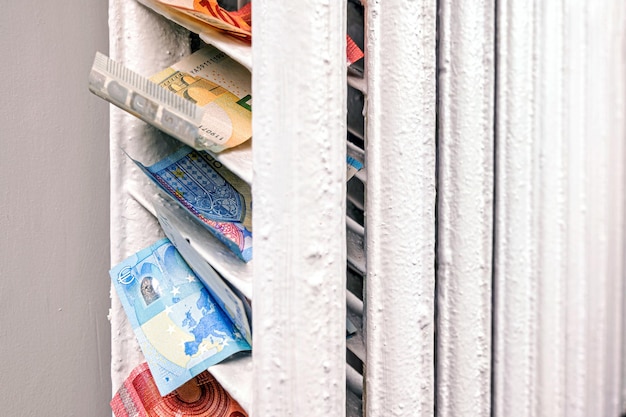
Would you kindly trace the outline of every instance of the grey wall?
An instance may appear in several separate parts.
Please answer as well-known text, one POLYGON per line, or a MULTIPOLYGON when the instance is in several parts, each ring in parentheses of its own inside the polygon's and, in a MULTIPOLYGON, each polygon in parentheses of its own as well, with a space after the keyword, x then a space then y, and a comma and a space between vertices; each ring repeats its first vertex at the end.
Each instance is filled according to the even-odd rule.
POLYGON ((110 416, 110 329, 107 317, 109 305, 109 213, 108 106, 88 92, 87 79, 94 52, 108 50, 107 2, 70 0, 62 2, 4 2, 0 16, 0 202, 0 384, 0 414, 8 416, 110 416))

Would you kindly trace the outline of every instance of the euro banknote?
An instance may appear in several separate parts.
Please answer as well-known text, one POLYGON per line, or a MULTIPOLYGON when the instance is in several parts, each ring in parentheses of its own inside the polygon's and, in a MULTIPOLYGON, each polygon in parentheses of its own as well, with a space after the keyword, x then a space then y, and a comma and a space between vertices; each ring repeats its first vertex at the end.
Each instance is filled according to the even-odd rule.
MULTIPOLYGON (((240 9, 235 11, 227 11, 219 5, 217 0, 141 0, 142 2, 161 10, 166 7, 173 11, 179 18, 181 17, 189 23, 188 26, 193 28, 198 27, 198 24, 204 24, 224 32, 243 41, 250 42, 252 38, 252 15, 251 2, 240 9)), ((348 67, 364 57, 363 52, 350 36, 346 36, 346 59, 348 67)))
MULTIPOLYGON (((219 240, 244 262, 249 262, 252 258, 253 237, 252 218, 252 198, 250 186, 234 174, 208 153, 194 150, 186 146, 183 146, 153 165, 146 166, 136 159, 130 158, 162 191, 196 219, 219 240)), ((346 166, 346 175, 348 180, 363 167, 358 154, 348 151, 346 166)))
MULTIPOLYGON (((186 215, 182 213, 180 207, 173 206, 162 198, 157 198, 154 202, 158 220, 166 235, 189 266, 210 292, 216 302, 228 316, 246 340, 251 344, 251 329, 252 315, 251 306, 248 299, 233 286, 232 289, 219 274, 211 267, 212 261, 203 257, 194 246, 198 243, 194 241, 194 245, 183 234, 182 230, 186 229, 185 221, 186 215)), ((350 319, 346 317, 346 336, 351 337, 357 332, 357 328, 350 319)))
POLYGON ((163 191, 194 217, 218 239, 228 247, 241 259, 245 262, 252 260, 252 228, 251 195, 250 186, 205 152, 196 151, 188 147, 184 146, 153 165, 146 167, 137 160, 133 160, 148 177, 163 191))
POLYGON ((347 164, 347 169, 346 180, 350 180, 353 176, 363 168, 363 162, 360 160, 358 155, 351 155, 351 151, 348 147, 347 164))
POLYGON ((207 141, 204 149, 214 152, 218 152, 239 145, 252 137, 252 115, 251 76, 249 71, 220 50, 212 46, 208 45, 151 77, 151 81, 168 90, 194 103, 202 109, 202 118, 199 128, 199 134, 207 141))
MULTIPOLYGON (((209 291, 220 307, 228 316, 247 342, 252 345, 251 318, 251 307, 249 301, 237 288, 229 286, 226 282, 213 268, 209 263, 194 247, 188 237, 183 235, 183 231, 189 227, 185 222, 194 223, 193 217, 189 216, 184 210, 175 203, 159 196, 154 202, 158 220, 165 234, 172 243, 189 266, 209 291)), ((193 245, 202 244, 202 240, 196 241, 194 238, 193 245)))
POLYGON ((220 416, 227 417, 247 417, 245 410, 240 406, 208 371, 202 372, 170 394, 162 396, 158 390, 148 364, 144 362, 133 369, 127 378, 111 400, 110 404, 115 417, 158 417, 179 416, 212 417, 220 416))
POLYGON ((221 7, 216 0, 156 0, 163 4, 175 8, 185 14, 202 22, 243 40, 251 41, 251 3, 249 3, 237 11, 228 11, 221 7))
POLYGON ((250 350, 250 346, 214 300, 168 239, 163 239, 133 255, 111 269, 110 274, 111 279, 148 364, 159 392, 163 397, 213 365, 238 352, 250 350))
POLYGON ((349 140, 346 141, 347 147, 347 154, 348 164, 347 169, 348 169, 346 178, 348 182, 354 175, 355 175, 364 168, 365 153, 363 149, 353 143, 349 140))
POLYGON ((96 54, 89 79, 89 88, 95 94, 162 130, 195 149, 219 152, 238 145, 250 139, 252 135, 251 103, 251 75, 247 69, 213 46, 207 46, 148 79, 130 70, 100 53, 96 54))
POLYGON ((113 60, 98 52, 95 57, 89 77, 89 89, 93 93, 150 124, 160 129, 192 147, 202 149, 204 144, 198 128, 202 118, 201 109, 190 101, 156 85, 145 78, 113 60))

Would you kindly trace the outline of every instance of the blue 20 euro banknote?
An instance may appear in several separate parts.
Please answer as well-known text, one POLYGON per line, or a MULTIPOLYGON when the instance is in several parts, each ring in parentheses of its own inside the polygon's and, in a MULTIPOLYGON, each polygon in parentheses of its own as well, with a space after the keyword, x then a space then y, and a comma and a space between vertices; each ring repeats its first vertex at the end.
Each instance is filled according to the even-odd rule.
POLYGON ((134 331, 161 395, 166 395, 211 366, 238 352, 250 350, 250 346, 214 300, 168 239, 163 239, 135 254, 113 268, 110 272, 111 279, 134 331))

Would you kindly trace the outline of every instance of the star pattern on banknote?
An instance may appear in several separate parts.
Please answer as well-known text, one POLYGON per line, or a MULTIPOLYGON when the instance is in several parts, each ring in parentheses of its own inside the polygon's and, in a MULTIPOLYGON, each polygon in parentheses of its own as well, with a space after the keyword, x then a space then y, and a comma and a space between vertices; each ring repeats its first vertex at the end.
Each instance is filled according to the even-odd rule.
POLYGON ((194 276, 190 274, 190 275, 186 276, 188 277, 186 278, 189 283, 195 282, 196 280, 194 276))
POLYGON ((203 370, 223 360, 227 357, 239 351, 250 350, 250 346, 243 343, 226 352, 209 337, 227 331, 231 336, 233 323, 222 314, 209 292, 200 282, 198 277, 183 260, 173 244, 167 239, 162 239, 149 247, 142 250, 111 269, 110 276, 128 317, 136 319, 131 323, 145 357, 157 378, 156 384, 161 395, 166 395, 203 370), (139 284, 136 279, 126 285, 119 280, 120 273, 127 270, 138 271, 145 275, 139 284), (207 351, 200 355, 198 353, 201 344, 206 344, 207 351), (190 275, 195 277, 195 282, 187 282, 190 275), (212 314, 214 308, 218 314, 212 314))
POLYGON ((184 176, 185 175, 183 171, 178 168, 172 173, 175 175, 175 176, 182 179, 184 176))

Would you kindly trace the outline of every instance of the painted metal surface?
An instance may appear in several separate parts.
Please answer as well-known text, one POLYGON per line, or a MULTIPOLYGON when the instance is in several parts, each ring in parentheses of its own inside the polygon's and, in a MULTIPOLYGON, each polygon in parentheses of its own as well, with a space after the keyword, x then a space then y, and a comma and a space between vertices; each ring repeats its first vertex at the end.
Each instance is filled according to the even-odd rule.
POLYGON ((365 413, 368 417, 409 415, 430 417, 434 411, 434 328, 435 196, 435 34, 436 2, 427 0, 416 1, 398 0, 385 1, 369 0, 366 7, 366 65, 367 87, 366 150, 367 181, 366 196, 366 239, 367 269, 365 306, 366 316, 366 372, 365 413))
MULTIPOLYGON (((345 4, 319 0, 284 3, 255 0, 254 145, 231 157, 250 183, 254 156, 255 260, 245 271, 246 294, 254 293, 255 356, 215 366, 216 378, 255 416, 361 414, 360 394, 366 415, 470 416, 616 416, 626 408, 623 316, 625 76, 625 5, 619 0, 596 4, 580 1, 523 2, 518 0, 440 1, 438 58, 435 45, 435 1, 366 1, 367 77, 346 79, 344 50, 345 4), (366 141, 366 167, 349 188, 348 199, 367 225, 345 215, 345 181, 346 82, 365 94, 366 130, 349 129, 366 141), (364 307, 356 294, 346 292, 346 258, 351 268, 366 276, 364 307), (439 62, 439 167, 435 172, 435 62, 439 62), (350 314, 366 331, 345 342, 346 300, 350 314), (365 365, 365 393, 358 369, 346 364, 346 350, 365 365), (435 183, 438 188, 438 224, 435 230, 435 183), (435 273, 435 235, 438 269, 435 273)), ((148 201, 150 185, 120 150, 149 159, 163 151, 169 139, 114 107, 111 111, 111 251, 113 265, 162 236, 148 201)), ((189 54, 189 33, 133 1, 110 0, 110 56, 147 76, 189 54)), ((113 391, 143 357, 114 292, 111 311, 113 391)), ((239 57, 252 67, 249 49, 239 57)))
POLYGON ((568 395, 564 405, 566 416, 579 417, 587 416, 586 397, 586 362, 589 358, 586 350, 588 328, 587 315, 588 285, 586 267, 586 232, 587 228, 585 211, 587 195, 585 188, 587 174, 585 169, 586 141, 585 135, 586 115, 585 58, 587 51, 586 35, 588 30, 586 23, 586 9, 580 6, 567 8, 562 18, 562 32, 566 41, 562 41, 563 53, 563 63, 567 70, 567 76, 562 83, 562 101, 570 105, 563 110, 562 125, 564 137, 559 139, 567 144, 567 158, 564 172, 568 178, 567 188, 568 201, 564 202, 565 218, 568 230, 567 244, 565 250, 567 261, 566 271, 567 293, 562 306, 565 310, 567 319, 564 323, 568 346, 565 352, 565 385, 560 390, 568 395))
MULTIPOLYGON (((538 395, 540 370, 539 315, 541 265, 558 273, 551 279, 558 283, 562 278, 557 265, 542 265, 540 236, 542 219, 539 213, 543 201, 535 185, 550 178, 558 180, 560 175, 558 162, 551 173, 539 170, 542 131, 537 131, 537 120, 542 114, 535 114, 535 106, 542 105, 536 86, 534 54, 538 39, 535 32, 537 6, 515 1, 506 1, 498 3, 498 88, 496 200, 495 281, 494 412, 496 416, 530 416, 539 413, 538 395)), ((561 292, 553 294, 555 303, 562 303, 561 292)), ((554 342, 561 343, 560 333, 554 333, 554 342)), ((557 244, 553 249, 560 257, 561 244, 557 244)), ((560 322, 551 316, 546 318, 555 324, 560 322)), ((557 239, 562 238, 557 234, 550 237, 557 239)), ((554 402, 563 398, 557 395, 554 402)), ((562 215, 557 211, 553 216, 562 215)))
POLYGON ((618 1, 598 5, 585 2, 543 2, 499 1, 498 6, 497 140, 495 265, 494 416, 619 416, 619 375, 622 362, 619 352, 621 340, 623 283, 623 248, 624 84, 623 3, 618 1))
POLYGON ((585 4, 587 33, 586 37, 585 84, 587 88, 585 104, 585 169, 587 176, 585 187, 588 198, 585 212, 587 225, 585 232, 588 261, 586 266, 587 280, 588 331, 586 340, 587 358, 587 385, 586 400, 587 415, 618 415, 620 411, 620 365, 624 366, 620 345, 622 338, 621 331, 623 327, 624 263, 624 219, 625 119, 626 46, 624 37, 626 29, 626 3, 616 0, 601 4, 585 4))
POLYGON ((492 260, 493 214, 495 55, 495 0, 440 1, 439 16, 438 98, 438 160, 437 309, 436 358, 437 380, 436 408, 438 416, 491 416, 492 260))
POLYGON ((564 390, 565 370, 568 365, 564 360, 568 344, 566 330, 567 313, 564 308, 569 284, 567 269, 568 258, 566 252, 568 232, 563 226, 566 213, 565 202, 570 198, 567 194, 567 139, 563 133, 564 113, 567 106, 563 99, 564 88, 561 81, 563 74, 559 71, 563 66, 563 32, 564 18, 561 5, 557 2, 536 4, 533 48, 535 56, 532 101, 532 126, 531 165, 527 167, 536 182, 530 199, 533 221, 530 248, 535 251, 531 265, 536 295, 531 297, 536 306, 534 341, 536 356, 536 373, 533 377, 536 396, 533 400, 536 415, 549 416, 564 416, 569 394, 564 390))
POLYGON ((345 322, 346 309, 345 184, 346 84, 345 51, 346 1, 308 0, 287 3, 264 0, 255 0, 252 7, 255 18, 253 29, 253 93, 255 110, 253 114, 254 145, 253 150, 254 181, 253 185, 255 240, 253 323, 254 331, 253 345, 254 387, 252 414, 256 417, 271 416, 341 416, 346 414, 346 355, 345 322))

